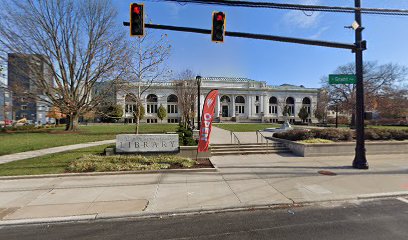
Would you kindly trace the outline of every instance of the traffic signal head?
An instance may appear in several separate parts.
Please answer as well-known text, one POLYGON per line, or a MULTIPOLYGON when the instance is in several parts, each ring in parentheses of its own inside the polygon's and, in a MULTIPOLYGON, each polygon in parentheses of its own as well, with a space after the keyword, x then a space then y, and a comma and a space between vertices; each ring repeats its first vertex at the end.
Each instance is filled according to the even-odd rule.
POLYGON ((212 28, 211 37, 212 41, 217 42, 224 42, 225 28, 226 18, 225 13, 221 12, 213 12, 212 19, 212 28))
POLYGON ((140 37, 144 35, 144 4, 141 4, 134 3, 130 4, 130 36, 138 36, 140 37))

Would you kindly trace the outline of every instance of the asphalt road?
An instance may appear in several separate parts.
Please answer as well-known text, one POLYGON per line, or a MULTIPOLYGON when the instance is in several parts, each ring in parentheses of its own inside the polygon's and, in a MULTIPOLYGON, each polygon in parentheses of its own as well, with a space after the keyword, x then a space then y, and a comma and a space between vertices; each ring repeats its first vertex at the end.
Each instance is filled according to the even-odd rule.
POLYGON ((71 223, 64 223, 48 225, 33 225, 0 227, 0 239, 12 240, 17 239, 21 240, 30 239, 115 239, 232 239, 236 240, 243 239, 310 239, 391 239, 408 239, 408 203, 395 199, 391 199, 346 203, 325 204, 318 206, 299 207, 288 209, 273 209, 186 216, 169 217, 149 219, 127 219, 93 222, 71 223))

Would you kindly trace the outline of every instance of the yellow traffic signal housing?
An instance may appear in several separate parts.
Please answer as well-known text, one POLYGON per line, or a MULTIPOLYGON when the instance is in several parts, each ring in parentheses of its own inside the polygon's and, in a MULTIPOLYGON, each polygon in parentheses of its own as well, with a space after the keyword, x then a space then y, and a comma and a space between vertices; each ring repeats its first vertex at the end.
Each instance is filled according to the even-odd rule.
POLYGON ((144 4, 131 3, 130 6, 130 36, 136 36, 140 37, 144 36, 144 4))
POLYGON ((213 12, 212 17, 212 23, 211 40, 214 42, 218 42, 222 43, 224 42, 225 30, 226 21, 226 17, 225 13, 221 12, 213 12))

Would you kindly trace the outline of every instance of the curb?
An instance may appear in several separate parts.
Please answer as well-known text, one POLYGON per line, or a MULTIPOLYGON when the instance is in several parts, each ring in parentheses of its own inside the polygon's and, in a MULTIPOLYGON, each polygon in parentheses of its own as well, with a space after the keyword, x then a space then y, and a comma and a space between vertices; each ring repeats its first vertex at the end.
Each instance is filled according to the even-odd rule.
POLYGON ((306 201, 302 201, 291 203, 286 203, 256 204, 243 206, 241 205, 235 205, 224 207, 207 207, 185 210, 180 210, 157 212, 144 212, 129 214, 98 214, 80 215, 60 217, 42 218, 21 219, 13 220, 0 220, 0 226, 13 226, 33 224, 56 223, 65 223, 91 221, 99 221, 118 220, 128 218, 138 219, 157 218, 162 218, 180 216, 187 216, 203 214, 209 214, 231 212, 237 212, 251 210, 278 209, 303 207, 325 202, 335 202, 355 200, 383 199, 395 197, 408 196, 408 191, 403 191, 397 192, 371 194, 364 194, 351 197, 328 200, 306 201))
POLYGON ((75 173, 53 174, 30 175, 14 176, 4 176, 0 177, 0 181, 3 180, 11 180, 28 179, 49 178, 66 177, 95 176, 118 175, 142 174, 163 173, 168 173, 191 172, 218 172, 218 170, 213 163, 214 167, 215 168, 202 168, 180 169, 163 169, 159 170, 137 171, 127 171, 105 172, 97 172, 79 173, 75 173))
POLYGON ((93 214, 89 215, 84 215, 70 216, 62 217, 42 218, 23 219, 11 220, 0 220, 0 226, 5 226, 22 225, 35 224, 56 223, 73 222, 86 221, 95 220, 97 215, 96 214, 93 214))
POLYGON ((203 207, 194 209, 184 210, 178 210, 158 212, 144 212, 128 214, 95 214, 79 215, 59 217, 41 218, 36 218, 5 220, 0 220, 0 226, 13 226, 34 224, 57 223, 71 223, 75 222, 96 221, 118 220, 128 218, 138 219, 159 218, 182 216, 196 215, 201 214, 209 214, 227 212, 235 212, 249 210, 274 209, 282 208, 295 207, 299 207, 302 205, 296 204, 279 203, 273 204, 261 204, 244 206, 240 205, 236 205, 225 207, 203 207))

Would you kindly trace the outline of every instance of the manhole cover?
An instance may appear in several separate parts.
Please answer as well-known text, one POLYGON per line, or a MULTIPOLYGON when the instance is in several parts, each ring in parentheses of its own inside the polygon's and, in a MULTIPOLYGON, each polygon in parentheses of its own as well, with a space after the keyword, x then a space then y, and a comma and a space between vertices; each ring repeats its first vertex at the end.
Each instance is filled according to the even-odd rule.
POLYGON ((329 171, 325 170, 321 170, 319 171, 318 172, 318 173, 324 175, 333 176, 338 175, 336 173, 329 171))

